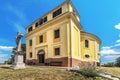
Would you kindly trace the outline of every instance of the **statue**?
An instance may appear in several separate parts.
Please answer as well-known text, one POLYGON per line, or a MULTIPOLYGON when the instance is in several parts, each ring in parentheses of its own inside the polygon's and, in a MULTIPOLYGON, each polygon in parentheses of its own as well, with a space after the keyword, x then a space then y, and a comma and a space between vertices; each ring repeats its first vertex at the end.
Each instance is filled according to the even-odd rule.
POLYGON ((16 41, 16 50, 13 50, 14 60, 14 62, 12 66, 12 69, 21 69, 25 68, 25 64, 23 62, 23 55, 24 53, 21 48, 21 39, 24 35, 19 32, 17 32, 16 41))
POLYGON ((21 39, 23 36, 24 35, 19 32, 17 32, 16 41, 17 47, 17 51, 21 51, 21 39))

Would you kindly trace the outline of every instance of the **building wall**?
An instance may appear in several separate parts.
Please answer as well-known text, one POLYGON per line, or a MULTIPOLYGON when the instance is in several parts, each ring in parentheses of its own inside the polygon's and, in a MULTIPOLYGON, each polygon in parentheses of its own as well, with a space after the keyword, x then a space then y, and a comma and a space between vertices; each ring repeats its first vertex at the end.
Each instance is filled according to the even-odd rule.
POLYGON ((44 23, 35 28, 35 23, 39 21, 40 19, 37 20, 27 28, 26 41, 26 56, 27 60, 36 62, 37 64, 38 62, 38 54, 40 50, 46 51, 45 52, 45 63, 51 63, 56 61, 60 61, 63 62, 62 66, 69 66, 71 67, 77 65, 83 65, 83 63, 88 64, 89 60, 90 62, 94 62, 92 64, 95 62, 99 62, 100 57, 99 52, 99 46, 100 44, 99 39, 98 39, 93 35, 86 33, 81 32, 82 28, 80 24, 79 25, 80 18, 78 13, 77 15, 77 11, 75 16, 75 14, 72 13, 76 11, 73 6, 69 3, 64 3, 48 13, 42 17, 43 19, 46 15, 47 17, 47 22, 44 23), (57 9, 62 8, 62 14, 59 15, 53 19, 52 15, 54 11, 59 10, 57 9), (56 30, 59 29, 60 31, 60 37, 56 39, 54 37, 54 31, 56 30), (60 48, 60 55, 55 56, 55 52, 54 49, 56 48, 60 48), (89 42, 89 48, 85 48, 85 40, 88 40, 89 42), (39 39, 40 35, 43 35, 43 43, 40 43, 39 39), (32 26, 33 28, 34 29, 30 32, 28 32, 28 28, 32 26), (32 40, 32 46, 29 46, 29 41, 32 40), (85 54, 87 54, 91 57, 88 58, 85 58, 85 54), (30 58, 30 52, 32 52, 32 58, 30 58))
POLYGON ((71 44, 70 42, 71 46, 71 52, 72 58, 79 59, 80 61, 80 53, 81 55, 80 50, 80 31, 72 19, 71 21, 71 44))
POLYGON ((47 15, 47 22, 53 19, 53 15, 52 17, 53 12, 59 9, 60 8, 62 8, 62 14, 63 14, 69 11, 68 4, 64 4, 60 6, 59 6, 45 15, 43 16, 39 19, 34 22, 28 27, 27 28, 26 30, 28 34, 28 28, 32 26, 33 30, 37 28, 35 28, 35 24, 37 21, 38 23, 40 19, 46 17, 47 15))
POLYGON ((83 62, 84 61, 90 61, 99 62, 100 57, 99 59, 100 56, 99 53, 99 44, 100 44, 96 39, 95 37, 90 35, 86 33, 84 35, 82 32, 81 39, 81 49, 82 47, 81 52, 83 62), (85 48, 85 40, 88 40, 89 42, 89 48, 85 48), (85 56, 86 54, 90 56, 91 57, 87 58, 85 56))
POLYGON ((67 50, 67 27, 68 23, 67 19, 65 20, 66 19, 62 20, 62 19, 57 22, 56 21, 50 25, 48 26, 40 27, 41 29, 37 31, 33 34, 31 34, 31 35, 27 37, 27 59, 31 60, 34 59, 38 59, 37 55, 40 50, 44 50, 45 52, 45 59, 52 58, 57 58, 68 57, 67 50), (61 30, 60 31, 60 38, 56 39, 54 39, 54 31, 57 29, 61 30), (57 48, 55 47, 60 47, 60 55, 56 56, 55 56, 54 52, 54 48, 57 48), (39 36, 42 35, 43 35, 43 43, 39 43, 39 36), (29 40, 31 40, 31 38, 33 42, 31 47, 30 45, 29 47, 29 40), (31 59, 29 53, 31 52, 33 53, 33 57, 31 59))
POLYGON ((70 12, 74 13, 74 11, 76 15, 76 19, 80 22, 80 20, 79 13, 78 15, 75 9, 72 4, 69 4, 69 12, 70 12))

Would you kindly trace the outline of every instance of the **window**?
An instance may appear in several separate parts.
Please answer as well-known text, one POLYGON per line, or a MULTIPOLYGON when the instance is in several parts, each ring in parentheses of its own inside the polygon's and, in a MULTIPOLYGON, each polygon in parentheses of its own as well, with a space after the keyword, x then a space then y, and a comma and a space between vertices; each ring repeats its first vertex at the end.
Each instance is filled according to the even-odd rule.
POLYGON ((32 58, 32 52, 30 52, 30 58, 32 58))
POLYGON ((89 48, 89 41, 87 40, 85 40, 85 48, 89 48))
POLYGON ((87 54, 86 53, 85 58, 88 58, 91 57, 87 54))
POLYGON ((44 19, 44 22, 47 22, 47 15, 44 19))
POLYGON ((31 32, 32 30, 32 26, 28 28, 28 32, 31 32))
POLYGON ((43 23, 43 19, 40 19, 39 24, 40 25, 44 24, 43 23))
POLYGON ((101 63, 97 62, 97 66, 100 66, 100 64, 101 63))
POLYGON ((41 44, 43 41, 43 36, 42 34, 39 38, 41 44))
POLYGON ((77 14, 75 10, 72 11, 74 12, 72 12, 75 17, 77 14))
POLYGON ((60 55, 60 48, 55 48, 55 55, 60 55))
POLYGON ((59 38, 60 37, 60 33, 59 29, 57 30, 55 30, 54 35, 55 38, 59 38))
POLYGON ((53 18, 61 14, 62 12, 62 8, 59 9, 54 12, 53 13, 53 18))
POLYGON ((32 40, 30 40, 29 43, 30 46, 32 46, 32 40))
POLYGON ((35 27, 38 27, 38 22, 36 22, 35 27))

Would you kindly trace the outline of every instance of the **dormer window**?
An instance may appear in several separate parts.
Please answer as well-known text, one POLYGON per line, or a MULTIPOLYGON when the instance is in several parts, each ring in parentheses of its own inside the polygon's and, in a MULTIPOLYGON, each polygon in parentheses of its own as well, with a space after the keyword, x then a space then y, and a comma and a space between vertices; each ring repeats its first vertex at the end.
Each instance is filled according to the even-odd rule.
POLYGON ((54 12, 53 13, 53 18, 61 14, 62 12, 62 8, 60 8, 54 12))
POLYGON ((38 27, 38 22, 36 22, 35 25, 35 27, 38 27))
POLYGON ((40 19, 39 24, 40 25, 44 24, 43 23, 43 19, 40 19))
POLYGON ((47 22, 47 17, 48 16, 44 17, 44 22, 47 22))
POLYGON ((74 12, 72 12, 75 17, 76 15, 77 14, 75 10, 72 11, 74 12))
POLYGON ((31 32, 32 30, 32 26, 28 28, 28 32, 31 32))

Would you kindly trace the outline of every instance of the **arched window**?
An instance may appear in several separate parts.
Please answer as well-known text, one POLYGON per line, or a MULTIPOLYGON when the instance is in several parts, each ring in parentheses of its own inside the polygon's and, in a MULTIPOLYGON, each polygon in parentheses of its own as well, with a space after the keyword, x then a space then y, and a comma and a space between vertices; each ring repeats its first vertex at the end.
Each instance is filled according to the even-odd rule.
POLYGON ((87 40, 85 40, 85 48, 89 48, 89 41, 87 40))

